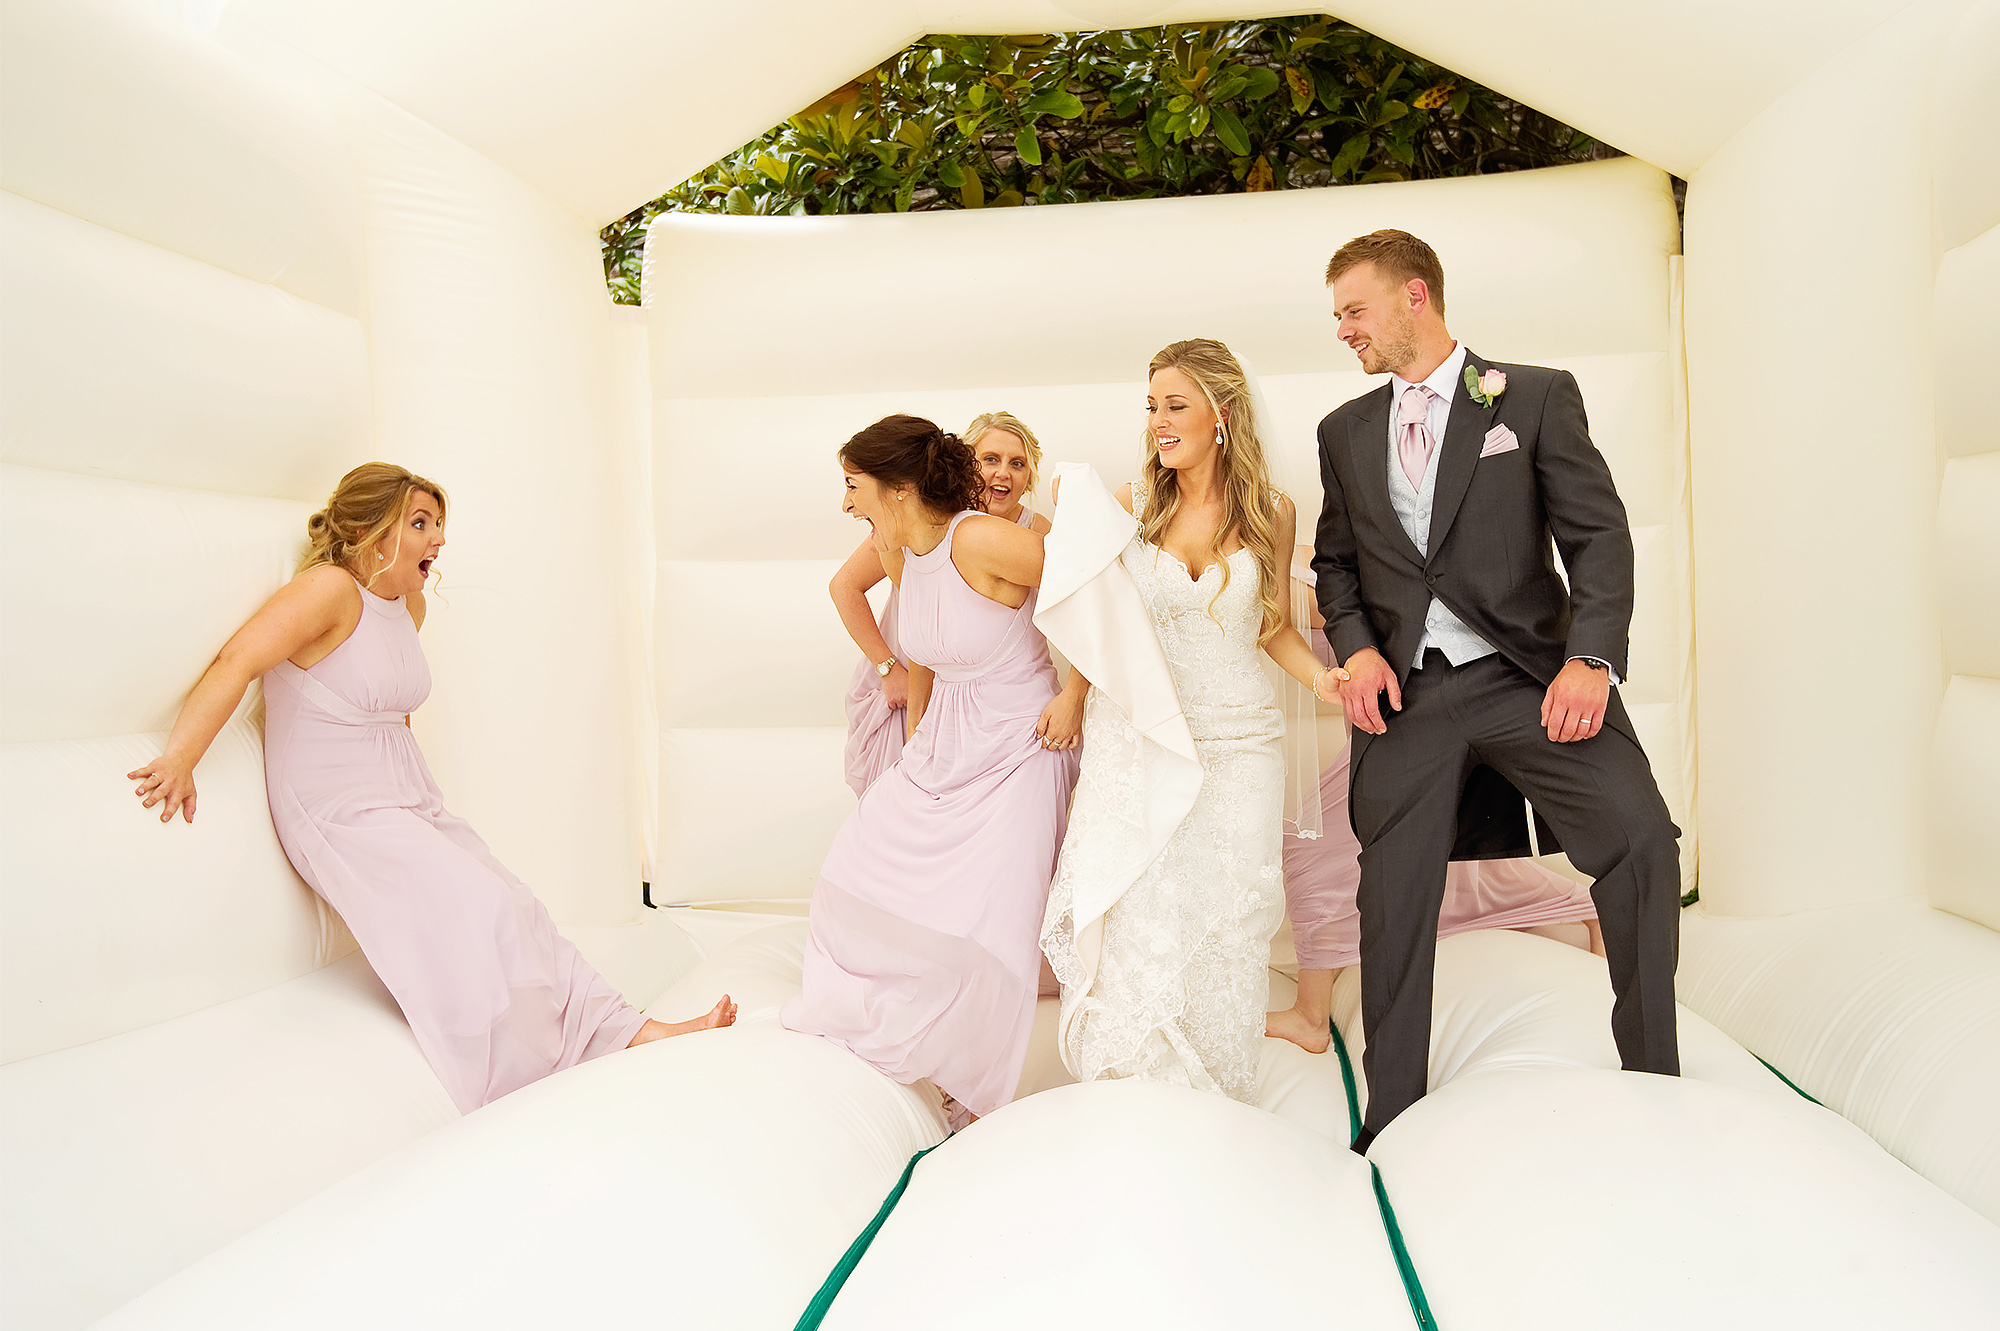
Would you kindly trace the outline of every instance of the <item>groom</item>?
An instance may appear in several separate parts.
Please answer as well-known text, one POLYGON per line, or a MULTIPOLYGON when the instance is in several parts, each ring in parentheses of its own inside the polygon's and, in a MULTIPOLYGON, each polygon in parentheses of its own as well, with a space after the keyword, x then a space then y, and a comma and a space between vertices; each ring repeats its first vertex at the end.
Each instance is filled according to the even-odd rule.
POLYGON ((1579 390, 1569 372, 1485 361, 1454 340, 1445 327, 1442 265, 1425 241, 1390 229, 1342 245, 1326 269, 1341 338, 1386 385, 1331 412, 1317 431, 1324 496, 1313 563, 1330 645, 1351 677, 1340 689, 1353 734, 1350 812, 1360 844, 1361 975, 1369 1104, 1357 1151, 1426 1092, 1436 932, 1448 861, 1530 854, 1523 793, 1593 885, 1615 998, 1611 1026, 1625 1069, 1678 1074, 1674 982, 1678 937, 1678 837, 1616 690, 1626 666, 1635 560, 1624 507, 1589 435, 1579 390), (1567 591, 1555 570, 1551 541, 1570 577, 1567 591))

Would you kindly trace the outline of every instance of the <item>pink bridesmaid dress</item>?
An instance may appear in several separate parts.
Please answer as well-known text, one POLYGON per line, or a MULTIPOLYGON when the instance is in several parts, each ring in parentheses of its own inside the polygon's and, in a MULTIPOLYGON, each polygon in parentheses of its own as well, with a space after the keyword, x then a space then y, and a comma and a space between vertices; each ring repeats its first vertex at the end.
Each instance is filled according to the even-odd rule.
MULTIPOLYGON (((1317 840, 1286 837, 1283 858, 1286 899, 1300 969, 1337 970, 1359 961, 1358 862, 1360 847, 1352 829, 1348 810, 1350 745, 1343 746, 1335 762, 1323 771, 1320 782, 1324 832, 1317 840)), ((1588 888, 1551 871, 1529 858, 1451 862, 1439 922, 1439 938, 1481 929, 1523 928, 1596 919, 1596 912, 1588 888)), ((1330 664, 1332 655, 1322 630, 1314 630, 1310 640, 1317 655, 1330 664)))
POLYGON ((264 676, 266 790, 279 839, 296 870, 346 921, 371 965, 398 1002, 423 1053, 463 1113, 560 1069, 625 1047, 646 1021, 563 939, 529 888, 502 866, 468 824, 448 812, 405 718, 429 696, 430 676, 404 599, 386 600, 363 589, 361 618, 350 637, 307 671, 284 661, 264 676))
POLYGON ((1077 772, 1078 752, 1043 749, 1035 728, 1058 683, 1045 641, 1033 625, 1034 594, 1016 611, 974 592, 951 561, 952 544, 962 512, 928 555, 905 554, 897 602, 901 648, 936 674, 928 708, 898 762, 870 786, 830 847, 812 898, 801 995, 786 1004, 780 1018, 787 1029, 825 1036, 904 1084, 926 1078, 976 1115, 1009 1102, 1023 1068, 1042 966, 1038 936, 1077 772))
MULTIPOLYGON (((874 664, 864 656, 857 664, 844 702, 849 728, 843 756, 846 780, 857 796, 863 795, 871 784, 900 758, 905 740, 906 710, 890 707, 874 664)), ((878 626, 891 653, 902 660, 896 629, 897 592, 893 585, 878 626)))
MULTIPOLYGON (((844 703, 849 729, 842 758, 847 782, 858 797, 899 759, 905 742, 906 720, 904 709, 890 707, 874 664, 864 656, 856 665, 844 703)), ((892 586, 878 626, 890 652, 902 661, 896 629, 897 590, 892 586)), ((1032 527, 1033 510, 1024 503, 1016 525, 1032 527)))

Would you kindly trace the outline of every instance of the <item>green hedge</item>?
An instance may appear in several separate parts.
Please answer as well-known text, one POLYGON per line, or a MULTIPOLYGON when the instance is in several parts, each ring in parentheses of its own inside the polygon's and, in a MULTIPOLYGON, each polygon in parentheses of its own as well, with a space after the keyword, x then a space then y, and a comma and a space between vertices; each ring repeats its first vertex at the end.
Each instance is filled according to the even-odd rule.
POLYGON ((1616 155, 1570 127, 1340 21, 1306 16, 1062 35, 926 37, 669 192, 602 229, 605 269, 614 300, 637 302, 645 224, 663 210, 799 215, 1010 206, 1236 192, 1466 175, 1554 165, 1616 155))

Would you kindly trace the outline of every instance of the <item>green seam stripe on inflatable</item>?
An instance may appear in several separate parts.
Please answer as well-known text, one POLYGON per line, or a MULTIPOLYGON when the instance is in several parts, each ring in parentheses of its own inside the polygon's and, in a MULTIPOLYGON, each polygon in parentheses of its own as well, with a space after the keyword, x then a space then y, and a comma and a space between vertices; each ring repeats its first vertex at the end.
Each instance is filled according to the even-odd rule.
POLYGON ((1753 1054, 1772 1074, 1776 1076, 1793 1091, 1813 1104, 1825 1107, 1821 1102, 1800 1087, 1775 1066, 1760 1056, 1753 1054))
POLYGON ((938 1146, 934 1146, 917 1152, 912 1156, 873 1219, 847 1248, 795 1325, 795 1331, 817 1331, 850 1274, 855 1269, 905 1192, 918 1162, 938 1146))
MULTIPOLYGON (((1370 1160, 1371 1180, 1380 1218, 1409 1301, 1414 1320, 1422 1331, 1438 1331, 1438 1327, 1408 1250, 1378 1167, 1370 1160)), ((1329 1021, 1331 1036, 1341 1069, 1349 1116, 1350 1140, 1359 1135, 1362 1125, 1357 1088, 1350 1057, 1337 1025, 1329 1021)))

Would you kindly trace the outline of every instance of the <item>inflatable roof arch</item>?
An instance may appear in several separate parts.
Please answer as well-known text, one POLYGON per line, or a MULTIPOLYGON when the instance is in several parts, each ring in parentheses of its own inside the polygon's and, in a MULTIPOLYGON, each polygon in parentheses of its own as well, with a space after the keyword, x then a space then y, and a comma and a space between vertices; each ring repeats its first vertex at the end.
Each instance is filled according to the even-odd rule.
POLYGON ((851 535, 833 511, 829 444, 883 409, 1020 411, 1064 454, 1127 470, 1125 401, 1144 355, 1172 336, 1219 334, 1258 364, 1286 436, 1281 479, 1310 496, 1302 426, 1363 386, 1334 344, 1315 273, 1333 244, 1380 224, 1429 234, 1453 273, 1454 326, 1474 345, 1575 370, 1643 540, 1632 702, 1700 876, 1679 969, 1689 1075, 1669 1085, 1610 1072, 1602 970, 1583 954, 1515 934, 1474 934, 1441 947, 1432 1095, 1373 1151, 1418 1284, 1400 1278, 1333 1062, 1276 1050, 1263 1071, 1268 1114, 1134 1083, 1076 1089, 1043 1057, 1016 1103, 924 1160, 825 1324, 1003 1324, 1051 1314, 1169 1326, 1312 1318, 1401 1327, 1419 1289, 1443 1327, 1974 1322, 2000 1304, 2000 1168, 1989 1108, 2000 1096, 2000 458, 1999 5, 1989 0, 1767 0, 1614 10, 1577 1, 1350 5, 1339 15, 1568 121, 1633 159, 1517 176, 1270 195, 894 218, 660 219, 643 311, 607 308, 594 230, 926 31, 1049 31, 1228 18, 1230 9, 1099 0, 888 4, 223 0, 5 0, 0 5, 0 615, 0 1169, 0 1318, 17 1327, 615 1324, 668 1314, 687 1326, 790 1326, 941 1122, 930 1102, 770 1020, 797 975, 798 908, 846 796, 830 757, 848 651, 819 591, 851 535), (166 832, 133 815, 118 775, 148 757, 213 648, 291 570, 301 521, 350 465, 380 455, 450 486, 454 544, 427 649, 442 687, 414 723, 444 787, 611 979, 662 1016, 725 984, 745 1006, 740 1030, 590 1063, 459 1120, 343 928, 284 863, 265 810, 254 698, 203 763, 203 823, 166 832), (1148 267, 1219 255, 1230 278, 1168 328, 1132 298, 1148 267), (1049 295, 952 343, 905 333, 907 303, 950 319, 995 275, 1049 295), (1679 229, 1665 173, 1690 182, 1679 229))

